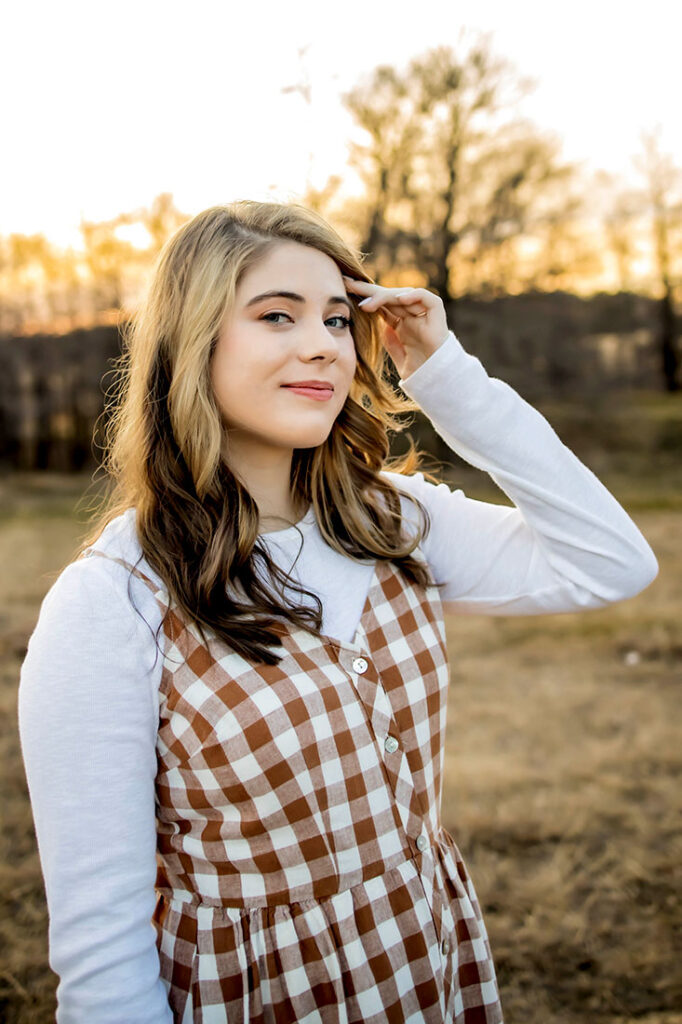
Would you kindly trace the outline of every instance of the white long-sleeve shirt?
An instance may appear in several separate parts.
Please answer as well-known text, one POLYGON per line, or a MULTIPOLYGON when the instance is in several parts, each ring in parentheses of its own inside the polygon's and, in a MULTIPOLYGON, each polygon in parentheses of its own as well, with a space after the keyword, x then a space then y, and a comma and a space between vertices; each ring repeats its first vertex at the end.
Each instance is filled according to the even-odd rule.
MULTIPOLYGON (((151 919, 155 901, 155 752, 162 662, 153 639, 162 614, 150 590, 115 561, 94 557, 70 563, 48 591, 22 667, 19 694, 20 733, 49 908, 50 964, 59 977, 57 1021, 63 1024, 167 1024, 173 1021, 162 980, 151 919), (131 606, 127 588, 142 617, 131 606)), ((488 473, 514 503, 513 507, 478 501, 417 475, 386 474, 400 487, 416 495, 429 510, 432 526, 421 547, 436 581, 446 583, 440 594, 448 611, 465 614, 531 615, 596 609, 638 594, 657 577, 658 561, 634 522, 593 473, 564 445, 545 418, 504 382, 491 377, 451 332, 438 350, 400 385, 417 402, 451 449, 472 465, 488 473)), ((356 562, 332 550, 319 534, 312 510, 294 527, 262 535, 278 562, 323 601, 323 634, 348 641, 355 634, 370 582, 373 565, 356 562)), ((108 525, 94 547, 136 565, 141 552, 135 534, 135 512, 131 509, 108 525)), ((405 499, 402 512, 414 524, 415 508, 405 499)), ((138 568, 153 579, 159 578, 144 559, 138 568)))

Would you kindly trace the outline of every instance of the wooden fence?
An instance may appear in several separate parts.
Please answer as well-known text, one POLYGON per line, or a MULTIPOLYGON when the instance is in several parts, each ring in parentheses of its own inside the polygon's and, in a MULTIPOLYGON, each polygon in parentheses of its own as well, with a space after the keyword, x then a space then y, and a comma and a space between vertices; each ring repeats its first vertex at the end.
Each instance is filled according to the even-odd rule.
MULTIPOLYGON (((562 294, 538 295, 508 297, 492 302, 460 301, 447 318, 466 350, 479 357, 490 374, 507 382, 529 401, 546 396, 598 398, 605 390, 624 388, 664 388, 656 344, 656 310, 654 301, 639 297, 607 296, 590 301, 562 294)), ((61 335, 35 335, 27 337, 0 337, 0 467, 7 469, 72 471, 96 467, 100 463, 106 395, 115 386, 111 362, 121 353, 121 340, 117 326, 102 326, 61 335)))

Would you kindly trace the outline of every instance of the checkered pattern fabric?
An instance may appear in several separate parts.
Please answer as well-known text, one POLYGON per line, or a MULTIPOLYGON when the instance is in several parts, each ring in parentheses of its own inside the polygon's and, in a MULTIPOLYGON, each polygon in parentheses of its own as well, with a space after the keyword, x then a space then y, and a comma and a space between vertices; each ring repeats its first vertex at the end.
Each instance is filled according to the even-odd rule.
MULTIPOLYGON (((210 633, 212 657, 193 624, 172 610, 166 623, 157 748, 158 897, 154 917, 161 967, 175 1021, 207 1024, 405 1022, 500 1024, 502 1016, 490 947, 474 888, 451 835, 439 825, 449 667, 439 591, 411 584, 392 562, 378 561, 353 642, 313 635, 279 622, 279 665, 251 664, 210 633)), ((165 612, 169 594, 135 568, 165 612)))

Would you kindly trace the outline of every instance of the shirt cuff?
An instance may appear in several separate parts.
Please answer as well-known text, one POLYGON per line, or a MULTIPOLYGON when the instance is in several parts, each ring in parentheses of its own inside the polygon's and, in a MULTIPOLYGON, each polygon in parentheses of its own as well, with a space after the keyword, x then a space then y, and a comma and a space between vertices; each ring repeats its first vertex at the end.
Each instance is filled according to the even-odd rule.
POLYGON ((464 366, 471 355, 463 347, 453 332, 449 331, 445 341, 411 374, 407 378, 399 380, 399 385, 410 398, 417 399, 420 394, 427 394, 432 388, 452 383, 453 378, 464 366))

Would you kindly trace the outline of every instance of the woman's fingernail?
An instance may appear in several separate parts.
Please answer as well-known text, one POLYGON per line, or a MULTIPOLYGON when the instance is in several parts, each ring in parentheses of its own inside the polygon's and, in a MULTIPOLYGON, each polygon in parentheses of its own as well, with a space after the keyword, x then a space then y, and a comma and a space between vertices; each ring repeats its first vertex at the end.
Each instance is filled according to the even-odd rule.
POLYGON ((372 297, 367 297, 357 303, 360 307, 371 301, 372 297))

